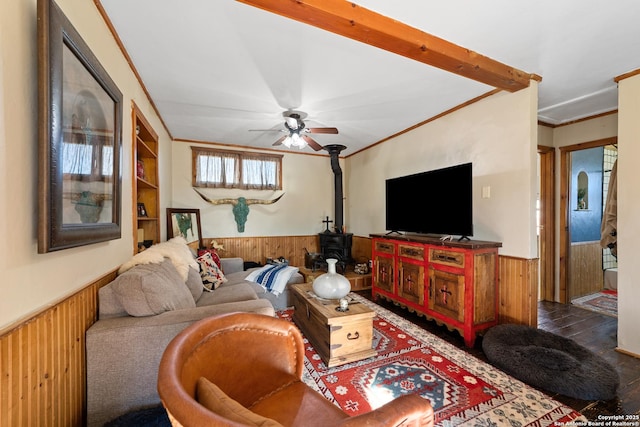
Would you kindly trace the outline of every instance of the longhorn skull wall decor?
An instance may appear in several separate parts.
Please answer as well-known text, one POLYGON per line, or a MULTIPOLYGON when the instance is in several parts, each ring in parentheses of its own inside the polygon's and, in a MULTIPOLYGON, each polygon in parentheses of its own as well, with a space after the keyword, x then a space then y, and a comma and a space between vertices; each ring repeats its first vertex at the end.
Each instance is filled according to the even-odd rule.
POLYGON ((238 232, 244 232, 245 226, 249 212, 249 205, 254 204, 272 204, 278 201, 284 194, 284 193, 278 197, 272 200, 252 199, 247 199, 243 197, 234 198, 210 199, 195 188, 192 189, 204 200, 209 203, 214 205, 227 204, 233 205, 232 211, 237 225, 238 232))

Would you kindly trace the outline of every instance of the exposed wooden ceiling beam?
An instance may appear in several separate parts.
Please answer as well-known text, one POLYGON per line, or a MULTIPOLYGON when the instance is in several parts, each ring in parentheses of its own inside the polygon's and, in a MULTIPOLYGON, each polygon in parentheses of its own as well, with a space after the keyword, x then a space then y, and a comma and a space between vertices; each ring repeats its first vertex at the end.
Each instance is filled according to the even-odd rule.
POLYGON ((320 28, 406 57, 486 84, 498 88, 512 92, 528 87, 532 75, 437 37, 345 0, 236 0, 243 3, 320 28))

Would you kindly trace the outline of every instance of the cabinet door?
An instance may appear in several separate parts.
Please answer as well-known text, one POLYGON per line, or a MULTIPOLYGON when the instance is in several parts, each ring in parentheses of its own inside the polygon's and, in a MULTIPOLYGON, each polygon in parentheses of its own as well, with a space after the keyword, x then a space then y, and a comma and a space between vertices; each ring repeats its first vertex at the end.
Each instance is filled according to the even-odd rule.
POLYGON ((464 275, 446 272, 437 270, 431 267, 429 271, 429 286, 428 305, 429 309, 461 322, 464 320, 464 303, 465 281, 464 275))
POLYGON ((399 288, 398 293, 402 298, 420 305, 424 305, 424 266, 404 261, 401 258, 398 262, 398 271, 399 277, 398 284, 399 288))
POLYGON ((394 291, 394 283, 393 262, 393 258, 388 257, 384 256, 376 255, 375 260, 375 286, 380 289, 385 290, 391 293, 395 292, 394 291))

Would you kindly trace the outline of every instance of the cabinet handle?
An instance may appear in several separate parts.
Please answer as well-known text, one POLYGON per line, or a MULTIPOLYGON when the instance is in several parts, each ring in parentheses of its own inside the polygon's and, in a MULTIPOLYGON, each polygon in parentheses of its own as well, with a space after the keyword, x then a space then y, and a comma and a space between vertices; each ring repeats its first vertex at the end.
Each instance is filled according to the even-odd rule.
POLYGON ((354 334, 350 333, 347 334, 347 339, 350 340, 357 340, 359 337, 359 333, 356 331, 354 334))

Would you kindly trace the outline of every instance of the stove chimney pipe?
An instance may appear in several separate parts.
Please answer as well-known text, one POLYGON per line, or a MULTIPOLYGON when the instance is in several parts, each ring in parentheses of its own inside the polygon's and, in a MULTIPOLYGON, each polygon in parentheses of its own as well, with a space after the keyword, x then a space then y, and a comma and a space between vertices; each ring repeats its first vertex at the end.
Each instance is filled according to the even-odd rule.
POLYGON ((335 216, 334 220, 335 228, 335 232, 339 233, 343 233, 343 190, 342 171, 339 164, 339 155, 341 151, 347 148, 345 145, 329 145, 322 147, 329 152, 331 163, 331 167, 334 174, 335 216))

